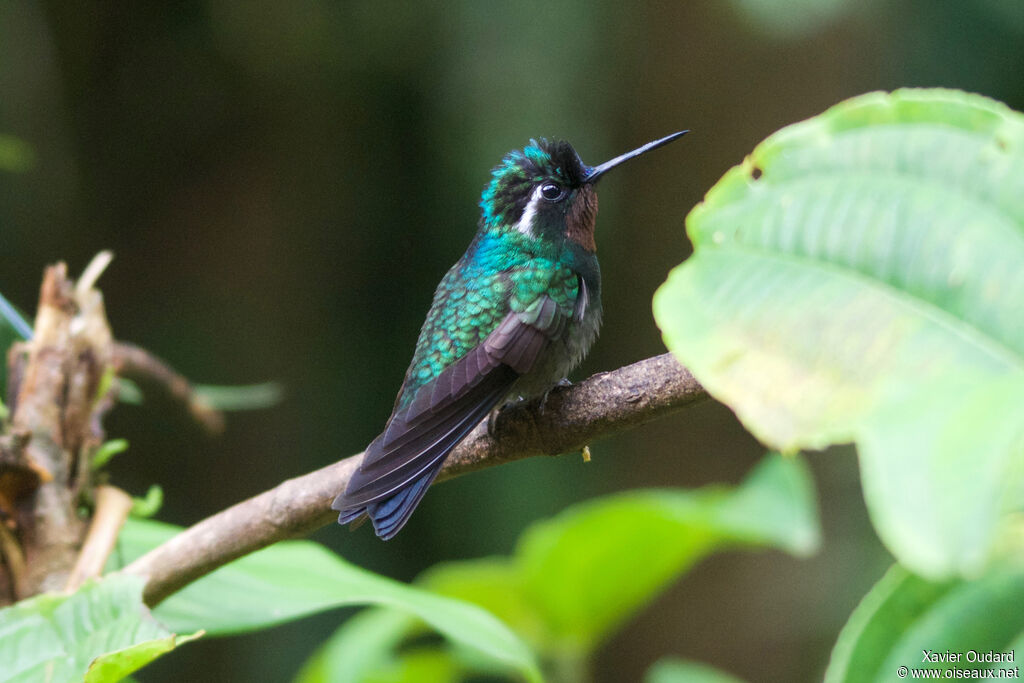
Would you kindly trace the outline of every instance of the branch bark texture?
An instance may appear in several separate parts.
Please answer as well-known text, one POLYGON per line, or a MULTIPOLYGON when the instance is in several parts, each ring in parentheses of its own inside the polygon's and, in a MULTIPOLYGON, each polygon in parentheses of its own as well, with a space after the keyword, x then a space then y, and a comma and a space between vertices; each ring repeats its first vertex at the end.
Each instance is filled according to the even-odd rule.
POLYGON ((64 264, 56 264, 45 271, 32 341, 14 345, 10 353, 9 396, 11 419, 0 439, 0 517, 8 526, 0 557, 9 579, 0 590, 0 604, 48 590, 60 590, 73 566, 86 528, 76 513, 79 494, 90 486, 89 454, 102 440, 101 416, 110 403, 97 399, 97 391, 109 364, 110 333, 100 293, 88 283, 75 288, 64 264))
MULTIPOLYGON (((469 472, 528 457, 575 452, 595 440, 663 416, 706 398, 707 394, 688 371, 667 353, 606 373, 597 374, 576 385, 553 390, 543 405, 537 400, 506 407, 498 416, 491 437, 484 420, 449 456, 439 478, 443 480, 469 472)), ((128 565, 124 571, 147 577, 144 599, 151 607, 193 581, 235 559, 283 539, 304 536, 336 519, 336 513, 330 509, 331 500, 345 487, 363 455, 359 454, 291 480, 209 517, 128 565)))

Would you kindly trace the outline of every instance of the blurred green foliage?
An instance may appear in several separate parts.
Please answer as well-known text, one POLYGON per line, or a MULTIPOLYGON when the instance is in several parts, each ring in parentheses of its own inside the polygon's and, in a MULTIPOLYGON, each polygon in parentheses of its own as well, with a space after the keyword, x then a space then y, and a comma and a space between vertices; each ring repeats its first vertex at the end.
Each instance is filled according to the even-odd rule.
POLYGON ((900 666, 938 670, 944 678, 1015 678, 1019 676, 1020 653, 1024 644, 1024 612, 1019 608, 1024 600, 1024 563, 1018 536, 1017 543, 986 571, 970 580, 955 579, 942 582, 932 582, 912 574, 898 565, 892 567, 864 598, 839 636, 825 678, 826 683, 869 683, 890 681, 900 666), (978 653, 1010 653, 1007 659, 990 660, 976 659, 978 653), (924 655, 928 653, 944 653, 946 661, 929 661, 924 655), (1010 675, 1002 674, 997 669, 1010 669, 1010 675), (968 653, 969 649, 976 653, 973 662, 968 653))
MULTIPOLYGON (((526 530, 514 557, 449 563, 430 570, 412 587, 366 572, 309 541, 286 541, 233 562, 172 595, 154 610, 159 626, 140 602, 141 579, 111 574, 99 584, 91 583, 68 598, 45 595, 0 611, 0 641, 11 647, 4 683, 33 680, 42 667, 54 667, 54 682, 73 681, 98 656, 105 662, 88 680, 113 682, 175 647, 174 632, 224 635, 260 629, 347 604, 376 604, 380 607, 351 619, 307 664, 297 680, 303 683, 379 680, 421 681, 425 675, 457 679, 469 672, 506 673, 510 668, 528 680, 542 680, 536 661, 543 661, 547 680, 585 680, 596 646, 704 555, 728 547, 777 547, 803 556, 817 546, 819 533, 812 484, 805 464, 799 459, 770 456, 734 491, 717 487, 691 492, 666 490, 624 493, 580 505, 526 530), (424 623, 444 634, 454 647, 434 649, 421 644, 405 650, 402 643, 422 630, 424 623), (62 633, 55 640, 53 621, 62 633), (117 662, 131 654, 130 664, 117 662)), ((172 538, 180 527, 130 518, 122 532, 113 569, 172 538)))
POLYGON ((100 445, 95 451, 92 456, 92 467, 97 470, 108 464, 111 459, 116 455, 125 452, 129 447, 128 441, 124 439, 111 439, 100 445))
MULTIPOLYGON (((819 532, 812 481, 802 460, 769 455, 735 490, 711 487, 695 491, 651 490, 616 494, 580 504, 524 530, 513 556, 444 563, 427 571, 416 584, 438 593, 479 605, 498 617, 523 638, 542 661, 549 681, 587 681, 597 647, 699 560, 713 552, 731 548, 775 547, 802 556, 817 548, 819 532)), ((402 643, 422 630, 416 619, 394 616, 392 608, 379 608, 349 620, 310 661, 296 683, 330 683, 371 680, 419 681, 423 666, 441 666, 448 651, 447 680, 461 680, 472 672, 494 672, 491 663, 446 648, 433 653, 421 644, 405 650, 402 643)))
POLYGON ((704 664, 672 658, 666 658, 653 665, 644 679, 645 683, 742 683, 741 680, 727 673, 704 664))
POLYGON ((870 12, 872 0, 730 0, 738 15, 744 18, 751 29, 767 37, 779 39, 794 39, 812 34, 840 21, 847 16, 856 12, 870 12))
MULTIPOLYGON (((48 666, 56 682, 73 681, 90 667, 90 682, 115 681, 175 647, 174 632, 222 635, 256 630, 342 605, 372 603, 402 615, 370 614, 351 620, 305 668, 299 679, 305 683, 367 680, 379 669, 398 671, 408 681, 481 668, 492 673, 512 669, 528 680, 541 681, 536 657, 545 660, 550 680, 581 680, 596 646, 620 623, 652 600, 667 584, 703 556, 721 547, 773 546, 804 555, 817 545, 818 531, 813 489, 807 468, 799 459, 767 458, 735 492, 716 489, 688 492, 664 490, 621 494, 582 505, 526 530, 514 559, 474 561, 436 567, 413 588, 357 568, 310 541, 286 541, 240 559, 192 583, 157 606, 154 621, 140 601, 142 579, 113 574, 66 597, 44 595, 0 611, 0 641, 9 649, 3 683, 36 680, 48 666), (469 658, 453 658, 421 648, 393 659, 391 651, 425 622, 448 637, 469 658), (509 628, 531 643, 529 649, 509 628)), ((173 537, 180 527, 130 518, 121 534, 118 562, 132 560, 173 537)))

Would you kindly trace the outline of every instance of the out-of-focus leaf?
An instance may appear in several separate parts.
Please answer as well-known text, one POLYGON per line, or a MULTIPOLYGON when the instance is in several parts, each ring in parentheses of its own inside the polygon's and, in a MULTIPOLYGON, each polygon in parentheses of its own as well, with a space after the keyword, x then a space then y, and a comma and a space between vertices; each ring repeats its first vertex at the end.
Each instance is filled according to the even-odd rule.
POLYGON ((429 648, 422 648, 403 654, 388 666, 380 670, 375 671, 362 680, 366 683, 459 683, 464 680, 460 666, 449 654, 441 650, 429 648))
POLYGON ((484 607, 537 647, 543 647, 550 635, 548 626, 539 610, 527 599, 524 588, 522 571, 515 557, 489 557, 483 558, 441 563, 430 569, 419 578, 420 583, 439 593, 459 598, 484 607))
POLYGON ((230 386, 204 385, 193 385, 193 391, 203 403, 213 409, 223 411, 234 411, 263 409, 274 406, 281 401, 283 394, 282 386, 275 382, 266 382, 261 384, 230 386))
POLYGON ((180 637, 170 632, 153 618, 141 600, 144 579, 128 576, 116 576, 88 583, 71 595, 43 594, 0 610, 0 683, 34 683, 38 681, 103 683, 117 681, 179 645, 199 635, 180 637))
POLYGON ((986 98, 948 90, 902 90, 891 94, 873 93, 837 105, 820 116, 779 131, 756 148, 743 164, 729 171, 686 219, 696 254, 675 270, 654 298, 655 314, 668 346, 714 396, 729 405, 758 439, 783 451, 857 442, 866 502, 879 535, 905 566, 933 578, 978 572, 989 558, 1003 514, 1024 502, 1024 116, 986 98))
POLYGON ((417 623, 416 619, 407 613, 393 609, 371 608, 358 613, 346 621, 318 650, 308 661, 295 679, 295 683, 360 683, 368 679, 372 672, 384 670, 393 660, 398 647, 417 623))
POLYGON ((834 648, 826 676, 826 683, 878 683, 895 680, 899 667, 940 670, 936 677, 945 677, 945 671, 952 669, 969 674, 971 669, 983 670, 1019 667, 1021 647, 1024 640, 1024 566, 1019 557, 996 562, 984 576, 969 581, 960 579, 932 583, 895 564, 863 599, 843 629, 834 648), (1010 661, 988 662, 971 661, 969 653, 1005 653, 1010 661), (924 652, 954 653, 955 661, 941 662, 925 661, 924 652))
POLYGON ((674 658, 664 658, 655 663, 647 672, 645 678, 645 683, 743 683, 742 680, 730 674, 706 664, 674 658))
POLYGON ((92 465, 93 469, 99 469, 108 463, 114 456, 127 450, 129 446, 127 439, 113 439, 105 442, 95 451, 92 457, 92 465))
POLYGON ((415 640, 412 650, 399 648, 409 639, 424 635, 424 623, 408 614, 391 608, 373 607, 362 611, 345 622, 311 657, 295 679, 294 683, 361 683, 372 681, 464 680, 466 676, 479 675, 506 678, 508 668, 497 664, 493 659, 481 656, 478 650, 467 648, 455 642, 430 644, 415 640), (431 666, 434 672, 428 676, 422 669, 431 666))
POLYGON ((735 491, 712 488, 695 491, 643 491, 612 496, 592 503, 583 503, 526 530, 516 551, 524 593, 542 616, 554 639, 588 651, 701 558, 724 546, 753 546, 776 547, 804 556, 816 549, 819 538, 812 482, 805 465, 800 459, 768 456, 735 491))
POLYGON ((751 546, 776 547, 803 556, 817 548, 819 535, 812 483, 803 460, 775 455, 765 459, 736 490, 713 487, 695 491, 654 490, 625 493, 574 506, 557 516, 533 525, 522 535, 514 559, 442 564, 424 575, 421 583, 445 594, 475 602, 505 619, 540 650, 587 653, 622 622, 651 601, 660 591, 705 555, 719 548, 751 546))
POLYGON ((158 484, 154 484, 149 487, 145 496, 141 498, 137 497, 133 497, 133 505, 130 513, 133 517, 142 518, 146 518, 151 517, 157 513, 162 506, 164 498, 163 489, 158 484))
POLYGON ((839 21, 855 10, 863 11, 866 5, 875 0, 860 0, 856 3, 852 0, 729 0, 735 11, 755 32, 778 38, 797 38, 819 31, 839 21))
MULTIPOLYGON (((224 412, 263 409, 274 406, 282 400, 283 392, 282 386, 274 381, 250 385, 227 386, 213 385, 193 385, 193 391, 200 402, 210 409, 224 412)), ((144 402, 144 394, 136 383, 128 379, 122 377, 117 378, 119 402, 138 406, 144 402)))
MULTIPOLYGON (((615 495, 578 505, 555 517, 532 526, 522 535, 515 556, 443 563, 427 571, 417 582, 439 593, 482 606, 508 624, 548 662, 561 671, 586 668, 584 662, 602 638, 652 600, 670 582, 705 555, 722 547, 776 547, 801 556, 812 552, 820 542, 813 486, 802 459, 770 455, 737 488, 711 487, 696 491, 643 491, 615 495)), ((305 668, 297 683, 369 680, 372 672, 397 670, 391 662, 403 641, 418 632, 418 622, 385 608, 361 613, 341 627, 305 668)), ((495 673, 493 664, 468 652, 447 652, 463 674, 495 673)))
POLYGON ((117 400, 121 403, 133 405, 139 405, 143 403, 143 393, 136 383, 128 379, 121 377, 116 378, 117 390, 117 400))
MULTIPOLYGON (((477 606, 442 596, 377 575, 348 563, 319 545, 309 541, 286 541, 246 556, 189 585, 160 604, 155 610, 156 617, 172 628, 184 630, 195 624, 212 634, 230 634, 262 628, 340 606, 373 604, 385 605, 413 614, 450 639, 531 680, 539 680, 539 674, 531 651, 518 637, 496 618, 477 606)), ((148 520, 128 519, 120 537, 123 555, 129 561, 180 532, 180 528, 148 520)))

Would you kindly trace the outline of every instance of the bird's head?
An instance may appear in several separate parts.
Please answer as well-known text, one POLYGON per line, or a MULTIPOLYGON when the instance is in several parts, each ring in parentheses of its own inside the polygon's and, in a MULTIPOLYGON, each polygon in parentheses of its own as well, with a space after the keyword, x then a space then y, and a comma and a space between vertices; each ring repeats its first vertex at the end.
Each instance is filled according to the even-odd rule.
POLYGON ((492 180, 485 189, 480 204, 482 211, 482 226, 485 230, 514 231, 534 240, 553 241, 571 240, 587 251, 595 252, 594 229, 598 205, 595 184, 608 170, 626 161, 681 137, 686 131, 682 131, 652 142, 595 167, 584 164, 572 146, 566 141, 541 139, 532 141, 523 149, 509 152, 492 172, 492 180))

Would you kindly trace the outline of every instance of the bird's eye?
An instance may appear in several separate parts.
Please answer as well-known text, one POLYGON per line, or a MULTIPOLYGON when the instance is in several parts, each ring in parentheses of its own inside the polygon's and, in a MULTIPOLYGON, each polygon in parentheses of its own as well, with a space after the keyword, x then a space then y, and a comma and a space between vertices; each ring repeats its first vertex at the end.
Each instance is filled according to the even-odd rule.
POLYGON ((543 198, 549 201, 556 201, 562 198, 565 193, 562 187, 554 183, 546 183, 541 188, 541 194, 543 198))

